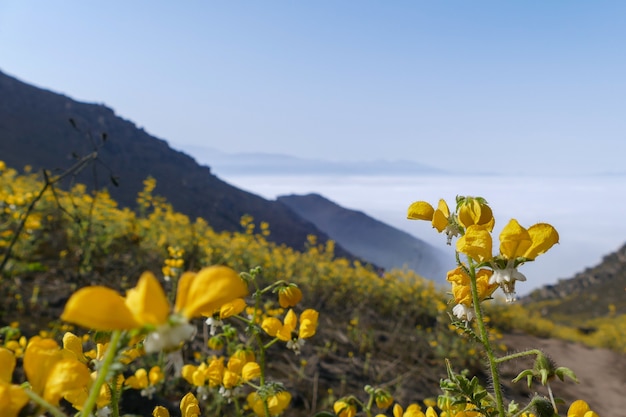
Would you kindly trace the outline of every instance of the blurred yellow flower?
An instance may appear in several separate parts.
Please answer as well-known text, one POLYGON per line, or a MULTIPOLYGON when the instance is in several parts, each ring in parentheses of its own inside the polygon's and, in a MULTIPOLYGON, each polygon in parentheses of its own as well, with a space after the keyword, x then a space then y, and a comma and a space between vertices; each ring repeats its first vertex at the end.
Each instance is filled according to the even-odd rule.
POLYGON ((23 365, 25 373, 33 391, 44 398, 48 402, 56 406, 62 398, 74 391, 84 390, 91 382, 90 372, 86 365, 76 359, 74 354, 60 348, 54 340, 35 336, 29 340, 25 353, 23 365))
POLYGON ((298 355, 301 348, 304 344, 304 339, 312 337, 316 332, 319 313, 311 308, 303 311, 300 316, 300 325, 297 333, 295 330, 298 322, 296 313, 291 308, 287 313, 284 319, 284 323, 277 318, 273 317, 268 317, 263 320, 262 325, 263 330, 271 336, 276 337, 281 340, 287 342, 287 347, 293 350, 298 355))
POLYGON ((181 276, 178 284, 174 314, 170 314, 170 305, 162 288, 155 276, 149 272, 143 273, 136 286, 128 291, 125 298, 113 290, 102 286, 85 287, 74 293, 69 299, 61 316, 62 320, 97 330, 127 330, 141 328, 147 328, 154 330, 147 337, 144 343, 145 352, 153 352, 177 347, 194 334, 196 328, 188 323, 190 319, 204 315, 211 315, 226 303, 245 296, 248 292, 247 285, 233 269, 223 266, 212 266, 195 273, 187 272, 181 276))
POLYGON ((12 417, 17 417, 21 409, 28 403, 29 399, 27 395, 20 386, 12 384, 12 375, 16 365, 16 359, 14 353, 8 349, 0 347, 0 407, 3 416, 12 417))
MULTIPOLYGON (((267 397, 267 403, 270 415, 273 416, 277 416, 283 413, 288 406, 291 400, 291 394, 287 391, 279 391, 279 392, 272 394, 267 397)), ((266 417, 263 398, 256 392, 251 392, 247 397, 247 401, 248 405, 258 417, 266 417)))
POLYGON ((598 414, 591 410, 589 406, 585 401, 581 400, 577 400, 572 403, 569 408, 567 413, 567 417, 599 417, 598 414))
POLYGON ((343 399, 334 402, 333 407, 334 412, 340 417, 352 417, 356 416, 357 410, 355 405, 350 401, 343 399))
POLYGON ((279 303, 282 308, 292 307, 298 304, 302 299, 303 295, 301 290, 294 284, 288 284, 290 285, 282 286, 278 291, 279 303))

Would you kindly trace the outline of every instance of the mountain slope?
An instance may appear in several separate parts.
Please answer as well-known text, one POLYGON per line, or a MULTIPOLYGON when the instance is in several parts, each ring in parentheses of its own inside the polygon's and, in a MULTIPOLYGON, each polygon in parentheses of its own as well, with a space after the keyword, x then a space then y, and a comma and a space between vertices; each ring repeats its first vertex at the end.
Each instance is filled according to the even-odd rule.
MULTIPOLYGON (((82 171, 74 180, 92 186, 108 188, 112 196, 123 206, 134 207, 136 195, 143 187, 143 180, 150 175, 157 180, 156 194, 164 196, 177 210, 193 218, 204 217, 215 230, 240 230, 240 217, 245 214, 253 215, 255 222, 266 221, 270 223, 270 240, 302 250, 308 234, 316 234, 322 243, 329 238, 311 223, 301 218, 284 205, 241 190, 219 179, 205 166, 201 166, 190 156, 174 150, 163 140, 157 139, 131 122, 116 116, 113 110, 103 105, 77 102, 68 97, 29 85, 0 72, 0 160, 4 160, 8 166, 20 169, 28 164, 36 171, 44 168, 54 172, 68 167, 76 162, 75 154, 82 156, 98 150, 98 163, 82 171), (109 180, 111 176, 119 177, 119 186, 115 188, 109 180), (108 139, 103 143, 104 133, 108 139)), ((353 257, 337 244, 337 255, 353 257)))
POLYGON ((446 271, 454 267, 446 261, 448 257, 443 252, 408 234, 372 218, 361 212, 344 208, 317 194, 310 194, 302 196, 297 195, 279 196, 277 201, 287 206, 304 218, 310 221, 341 245, 352 253, 386 269, 408 267, 424 277, 440 283, 445 282, 446 271))
POLYGON ((554 319, 565 319, 569 322, 574 322, 578 320, 586 320, 605 316, 609 314, 626 314, 626 244, 616 252, 606 255, 598 265, 588 268, 569 279, 561 279, 557 284, 545 286, 534 291, 522 299, 523 303, 530 304, 535 303, 540 306, 544 314, 554 319), (614 309, 613 313, 610 313, 610 309, 614 309))

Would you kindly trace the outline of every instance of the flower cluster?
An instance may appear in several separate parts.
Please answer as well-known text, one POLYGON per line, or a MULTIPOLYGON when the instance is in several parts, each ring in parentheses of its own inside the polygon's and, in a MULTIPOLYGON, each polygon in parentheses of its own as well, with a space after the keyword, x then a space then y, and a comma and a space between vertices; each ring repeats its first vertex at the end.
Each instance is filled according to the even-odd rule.
MULTIPOLYGON (((559 235, 554 227, 546 223, 538 223, 526 229, 513 218, 506 224, 499 235, 499 251, 494 256, 492 232, 495 224, 495 220, 491 209, 485 200, 479 197, 457 197, 456 211, 451 213, 445 200, 440 200, 436 210, 428 202, 418 201, 409 205, 407 218, 411 219, 431 221, 434 228, 440 232, 446 232, 448 245, 454 237, 458 237, 456 244, 456 251, 467 256, 472 265, 462 264, 458 266, 467 271, 469 267, 488 267, 491 271, 487 285, 500 285, 508 301, 515 301, 515 281, 526 281, 526 277, 517 269, 521 264, 531 261, 548 250, 559 241, 559 235)), ((455 296, 458 305, 471 306, 460 300, 455 296)), ((458 286, 460 280, 456 277, 454 281, 458 286)), ((489 286, 483 290, 489 292, 489 286)))

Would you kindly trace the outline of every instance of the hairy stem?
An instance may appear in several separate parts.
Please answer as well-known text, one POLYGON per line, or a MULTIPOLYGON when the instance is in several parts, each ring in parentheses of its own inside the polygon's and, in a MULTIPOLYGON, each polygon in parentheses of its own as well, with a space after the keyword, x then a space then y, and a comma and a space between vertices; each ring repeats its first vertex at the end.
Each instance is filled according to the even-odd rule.
POLYGON ((87 400, 80 415, 82 417, 89 417, 96 404, 101 388, 106 381, 110 367, 114 361, 117 354, 118 346, 122 333, 121 331, 117 330, 112 332, 111 339, 105 356, 102 362, 96 379, 91 389, 87 400))
POLYGON ((482 311, 478 292, 475 266, 471 259, 469 261, 469 272, 473 304, 476 316, 476 320, 479 331, 480 340, 484 347, 489 363, 490 370, 494 387, 493 386, 497 409, 499 416, 504 417, 505 415, 503 396, 500 381, 498 366, 498 362, 494 354, 489 338, 482 311))

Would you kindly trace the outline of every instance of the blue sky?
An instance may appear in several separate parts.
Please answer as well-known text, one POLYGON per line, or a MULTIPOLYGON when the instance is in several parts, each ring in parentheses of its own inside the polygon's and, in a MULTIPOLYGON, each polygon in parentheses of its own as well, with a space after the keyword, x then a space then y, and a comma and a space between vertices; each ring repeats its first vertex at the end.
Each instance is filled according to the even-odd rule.
POLYGON ((229 152, 265 152, 334 160, 408 159, 444 169, 528 174, 625 172, 623 159, 626 154, 626 55, 623 50, 626 43, 626 1, 366 1, 186 1, 34 1, 3 0, 0 4, 0 70, 32 84, 59 92, 81 101, 103 103, 178 149, 206 146, 229 152))

